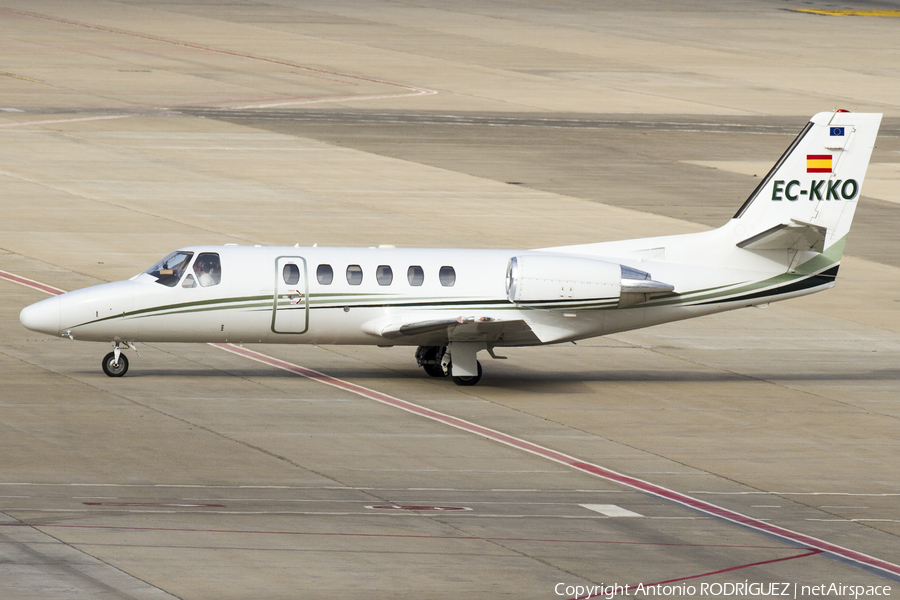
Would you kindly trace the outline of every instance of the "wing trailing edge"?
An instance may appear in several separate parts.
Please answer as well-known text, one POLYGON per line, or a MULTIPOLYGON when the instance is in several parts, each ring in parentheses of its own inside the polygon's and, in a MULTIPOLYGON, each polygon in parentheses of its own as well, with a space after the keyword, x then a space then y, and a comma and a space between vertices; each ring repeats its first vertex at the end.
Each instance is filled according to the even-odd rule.
POLYGON ((470 316, 463 317, 403 322, 403 316, 395 319, 380 320, 368 324, 363 328, 366 333, 382 337, 388 340, 400 340, 409 341, 413 338, 418 338, 422 343, 445 344, 452 342, 483 342, 490 344, 503 340, 528 345, 542 342, 524 319, 500 319, 492 317, 480 317, 470 316))

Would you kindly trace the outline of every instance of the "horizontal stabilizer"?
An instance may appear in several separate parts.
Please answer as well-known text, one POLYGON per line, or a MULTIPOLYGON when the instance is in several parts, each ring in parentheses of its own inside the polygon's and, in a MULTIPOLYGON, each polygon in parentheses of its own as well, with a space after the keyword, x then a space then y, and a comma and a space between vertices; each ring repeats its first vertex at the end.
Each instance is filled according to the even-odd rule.
POLYGON ((824 252, 824 247, 827 229, 823 227, 806 223, 792 219, 790 223, 776 225, 768 230, 739 242, 737 246, 744 249, 756 251, 767 250, 793 250, 812 251, 820 253, 824 252))

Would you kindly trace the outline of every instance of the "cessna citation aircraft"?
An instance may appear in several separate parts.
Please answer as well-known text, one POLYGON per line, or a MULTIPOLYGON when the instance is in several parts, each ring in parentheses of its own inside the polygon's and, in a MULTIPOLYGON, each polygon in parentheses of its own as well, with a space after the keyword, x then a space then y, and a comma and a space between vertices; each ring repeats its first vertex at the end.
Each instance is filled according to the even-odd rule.
POLYGON ((43 300, 22 310, 20 320, 27 329, 77 340, 113 342, 113 350, 102 361, 103 372, 112 377, 124 376, 129 364, 119 347, 137 342, 200 342, 400 345, 417 346, 416 361, 431 377, 451 376, 459 385, 475 385, 483 373, 476 356, 482 349, 495 358, 497 348, 566 342, 788 299, 833 287, 882 115, 838 112, 815 115, 728 223, 709 232, 530 250, 492 250, 292 247, 196 246, 179 249, 132 279, 99 285, 43 300))

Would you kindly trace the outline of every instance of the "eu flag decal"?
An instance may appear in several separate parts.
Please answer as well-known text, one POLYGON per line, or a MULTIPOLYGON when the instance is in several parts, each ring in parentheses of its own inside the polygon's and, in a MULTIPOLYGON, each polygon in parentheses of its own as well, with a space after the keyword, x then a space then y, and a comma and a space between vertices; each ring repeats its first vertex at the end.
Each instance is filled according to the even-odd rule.
POLYGON ((830 136, 844 136, 845 134, 845 128, 843 127, 830 127, 830 136))

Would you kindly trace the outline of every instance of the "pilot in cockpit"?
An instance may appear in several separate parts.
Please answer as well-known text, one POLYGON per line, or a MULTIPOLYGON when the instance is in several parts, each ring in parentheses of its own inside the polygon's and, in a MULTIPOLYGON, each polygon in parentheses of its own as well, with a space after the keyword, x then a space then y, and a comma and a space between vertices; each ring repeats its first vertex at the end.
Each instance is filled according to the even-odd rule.
POLYGON ((216 285, 220 282, 221 276, 221 268, 218 254, 212 253, 201 253, 198 257, 194 265, 194 272, 201 287, 208 287, 216 285))

